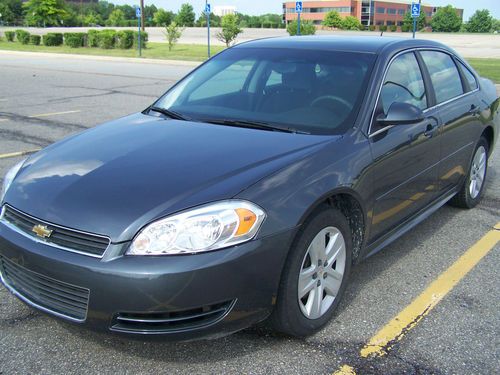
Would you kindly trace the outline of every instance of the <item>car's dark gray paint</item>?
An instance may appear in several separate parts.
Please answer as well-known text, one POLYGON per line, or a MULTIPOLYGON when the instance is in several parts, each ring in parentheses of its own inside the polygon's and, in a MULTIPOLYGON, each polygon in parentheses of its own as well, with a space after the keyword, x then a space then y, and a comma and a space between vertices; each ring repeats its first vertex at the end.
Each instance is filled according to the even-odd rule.
POLYGON ((419 50, 428 49, 444 51, 459 60, 454 52, 441 44, 429 41, 388 38, 299 37, 261 40, 242 44, 233 48, 297 48, 365 52, 378 56, 359 113, 351 128, 342 135, 310 135, 275 132, 172 120, 141 114, 132 115, 55 144, 31 157, 14 181, 5 198, 5 202, 37 218, 68 227, 109 236, 113 243, 102 260, 65 252, 31 240, 0 224, 0 254, 38 273, 91 289, 91 295, 87 323, 92 328, 108 330, 114 316, 121 311, 149 312, 171 310, 175 311, 233 299, 237 301, 232 311, 219 323, 210 327, 170 334, 174 339, 199 337, 238 330, 265 318, 273 309, 282 268, 289 248, 298 229, 312 211, 327 200, 342 197, 356 203, 360 225, 352 230, 358 246, 355 256, 357 261, 382 247, 443 204, 458 190, 469 168, 473 150, 481 135, 488 139, 491 152, 496 141, 500 124, 499 101, 490 82, 479 78, 480 88, 448 103, 437 105, 424 68, 424 77, 432 106, 424 112, 424 120, 413 124, 392 126, 376 131, 374 127, 376 102, 386 69, 392 59, 400 53, 415 53, 420 63, 419 50), (265 210, 267 217, 256 239, 242 245, 198 255, 158 257, 127 257, 123 253, 138 230, 155 219, 205 203, 237 197, 253 202, 265 210))

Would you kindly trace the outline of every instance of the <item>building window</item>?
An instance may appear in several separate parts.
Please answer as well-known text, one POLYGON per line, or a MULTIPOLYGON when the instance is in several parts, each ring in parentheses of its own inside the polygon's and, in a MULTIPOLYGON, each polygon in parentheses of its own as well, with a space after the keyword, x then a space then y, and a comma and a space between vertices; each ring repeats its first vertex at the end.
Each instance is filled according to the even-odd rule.
POLYGON ((377 20, 376 25, 384 25, 384 21, 378 21, 377 20))
POLYGON ((405 10, 403 9, 398 9, 398 14, 400 15, 404 15, 405 14, 405 10))
POLYGON ((402 26, 403 25, 403 21, 398 21, 397 24, 398 26, 402 26))
POLYGON ((428 17, 432 17, 432 14, 434 13, 430 12, 426 12, 426 16, 428 17))
POLYGON ((385 8, 383 7, 377 7, 376 10, 377 13, 380 14, 384 14, 385 12, 385 8))
POLYGON ((397 10, 393 8, 388 8, 387 10, 387 14, 395 15, 397 12, 397 10))
POLYGON ((391 26, 394 25, 394 21, 387 21, 386 25, 387 23, 387 26, 391 26))

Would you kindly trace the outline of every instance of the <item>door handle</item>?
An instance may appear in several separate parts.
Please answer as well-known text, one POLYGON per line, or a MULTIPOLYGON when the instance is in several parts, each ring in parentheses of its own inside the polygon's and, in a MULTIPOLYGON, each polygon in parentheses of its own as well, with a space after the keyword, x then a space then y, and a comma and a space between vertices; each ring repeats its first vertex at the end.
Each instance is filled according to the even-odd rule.
POLYGON ((426 131, 424 132, 424 136, 431 138, 434 134, 437 129, 438 126, 437 125, 429 124, 426 127, 426 131))
POLYGON ((472 106, 471 104, 470 110, 468 112, 469 114, 474 115, 478 115, 481 111, 480 107, 473 104, 472 106))

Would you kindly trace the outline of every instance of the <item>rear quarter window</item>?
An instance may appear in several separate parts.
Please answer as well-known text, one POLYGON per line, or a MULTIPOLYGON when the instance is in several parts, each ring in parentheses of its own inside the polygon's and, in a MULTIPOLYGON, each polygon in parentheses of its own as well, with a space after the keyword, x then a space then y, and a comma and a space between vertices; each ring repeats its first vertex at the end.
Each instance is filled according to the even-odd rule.
POLYGON ((477 89, 478 87, 478 85, 475 77, 472 73, 465 65, 460 62, 459 61, 459 65, 464 75, 465 79, 468 83, 469 87, 471 91, 477 89))

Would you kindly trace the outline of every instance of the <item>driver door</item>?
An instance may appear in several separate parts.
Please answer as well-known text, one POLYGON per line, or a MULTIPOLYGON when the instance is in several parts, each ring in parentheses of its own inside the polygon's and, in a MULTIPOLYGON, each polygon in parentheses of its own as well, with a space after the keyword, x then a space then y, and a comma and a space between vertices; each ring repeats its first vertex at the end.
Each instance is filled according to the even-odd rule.
POLYGON ((408 219, 434 200, 438 194, 438 165, 440 156, 439 119, 434 109, 428 109, 432 102, 431 96, 425 84, 418 60, 413 52, 407 52, 396 57, 387 70, 378 100, 373 121, 370 131, 370 144, 374 162, 372 171, 374 186, 374 203, 371 215, 371 239, 375 240, 408 219), (418 123, 407 125, 397 125, 380 128, 376 120, 378 116, 387 114, 388 108, 395 102, 402 102, 411 104, 426 112, 424 120, 418 123))

